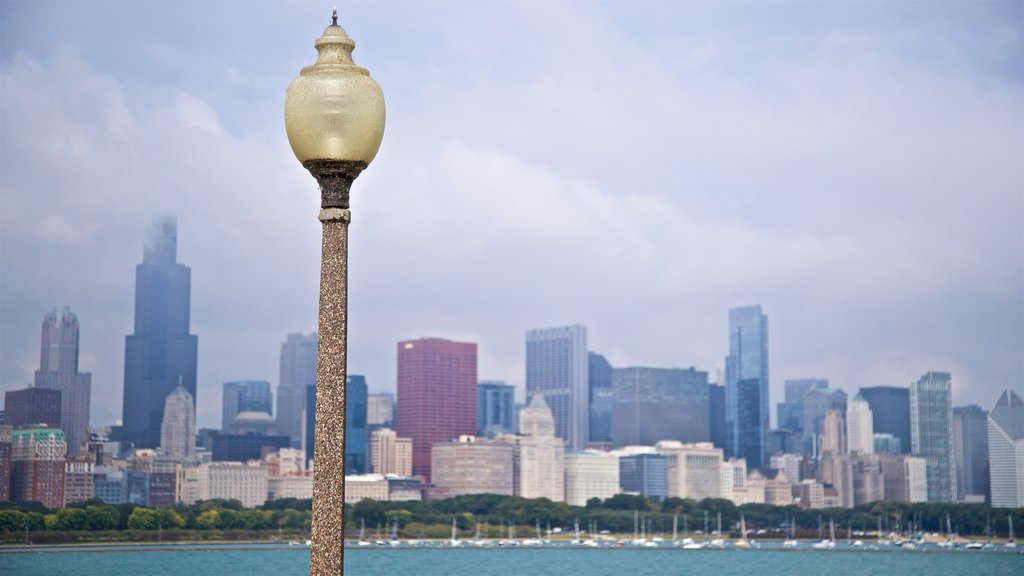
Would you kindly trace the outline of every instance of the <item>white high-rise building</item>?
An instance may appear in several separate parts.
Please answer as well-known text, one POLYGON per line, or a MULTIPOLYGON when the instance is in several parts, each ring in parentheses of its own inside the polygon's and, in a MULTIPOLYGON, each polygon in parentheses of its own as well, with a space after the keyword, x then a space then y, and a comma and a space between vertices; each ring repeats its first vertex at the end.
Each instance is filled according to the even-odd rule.
POLYGON ((194 403, 192 396, 183 386, 177 386, 167 397, 165 401, 163 420, 161 426, 161 448, 166 456, 177 461, 183 461, 191 459, 195 456, 195 443, 196 433, 194 403))
POLYGON ((1024 508, 1024 400, 1012 390, 1007 389, 1001 395, 988 416, 988 450, 990 477, 991 506, 1001 508, 1024 508))
POLYGON ((519 427, 522 435, 517 440, 516 456, 517 488, 516 495, 526 498, 547 498, 555 502, 565 501, 564 468, 564 460, 565 446, 563 440, 554 435, 555 424, 553 416, 542 395, 537 394, 532 397, 531 404, 519 412, 519 427))
POLYGON ((620 492, 619 469, 619 460, 616 455, 598 451, 584 451, 565 455, 565 490, 566 502, 572 506, 585 506, 587 501, 592 498, 608 499, 620 492))
POLYGON ((910 386, 910 407, 912 454, 925 459, 927 464, 928 502, 954 502, 957 491, 954 458, 954 433, 951 382, 951 374, 943 372, 928 372, 910 386))
POLYGON ((801 466, 804 458, 803 454, 788 453, 771 456, 770 465, 771 469, 777 469, 784 470, 787 478, 791 483, 796 484, 801 480, 800 473, 801 466))
POLYGON ((535 395, 542 395, 553 413, 555 425, 555 435, 563 439, 571 450, 578 451, 585 449, 589 439, 589 400, 587 335, 585 326, 574 325, 565 327, 529 330, 526 335, 526 386, 527 396, 532 399, 535 395))
POLYGON ((376 474, 395 474, 401 476, 412 476, 412 456, 413 444, 411 438, 399 438, 394 430, 387 428, 382 428, 374 431, 371 435, 370 451, 371 471, 376 474))
POLYGON ((236 499, 249 508, 263 505, 268 500, 269 490, 269 477, 266 467, 257 462, 248 463, 232 462, 212 462, 184 470, 181 491, 183 504, 191 504, 199 500, 222 499, 236 499))
POLYGON ((672 497, 687 498, 699 501, 708 498, 721 498, 722 491, 723 450, 708 442, 686 444, 672 440, 657 442, 655 447, 658 453, 668 458, 668 495, 672 497))
POLYGON ((874 454, 873 426, 872 421, 873 416, 870 406, 859 392, 848 405, 846 417, 848 453, 874 454))

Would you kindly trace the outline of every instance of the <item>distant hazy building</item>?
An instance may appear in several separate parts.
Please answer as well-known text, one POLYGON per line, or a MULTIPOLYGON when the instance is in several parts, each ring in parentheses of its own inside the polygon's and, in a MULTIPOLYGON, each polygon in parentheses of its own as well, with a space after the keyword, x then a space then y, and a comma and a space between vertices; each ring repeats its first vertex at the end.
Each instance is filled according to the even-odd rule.
POLYGON ((198 337, 189 333, 191 269, 177 262, 177 224, 172 218, 156 221, 149 231, 141 264, 136 267, 134 333, 126 337, 125 352, 122 440, 139 448, 154 448, 159 444, 165 398, 180 384, 196 399, 198 337))
POLYGON ((839 389, 815 387, 808 391, 804 398, 804 424, 803 428, 805 441, 804 452, 817 457, 822 449, 820 445, 825 415, 829 410, 837 410, 844 414, 847 409, 847 396, 845 392, 839 389))
POLYGON ((900 439, 889 433, 874 433, 873 438, 874 452, 879 453, 900 454, 904 453, 902 447, 900 439))
POLYGON ((700 501, 706 498, 721 498, 723 449, 714 447, 710 442, 688 443, 669 440, 658 442, 655 447, 658 453, 667 458, 667 470, 668 496, 700 501))
POLYGON ((717 447, 725 449, 728 437, 727 433, 726 418, 726 401, 725 386, 714 384, 709 384, 708 388, 709 404, 709 431, 711 442, 717 447))
POLYGON ((195 448, 196 430, 193 398, 184 387, 178 385, 166 398, 163 412, 164 416, 161 427, 161 440, 160 445, 164 454, 174 460, 183 461, 191 459, 195 456, 195 448))
POLYGON ((268 493, 267 500, 269 501, 287 498, 304 499, 312 499, 313 495, 313 478, 311 474, 307 476, 268 476, 268 493))
POLYGON ((885 499, 890 501, 914 503, 927 501, 927 466, 924 459, 907 455, 883 453, 877 455, 879 461, 884 482, 884 489, 885 499))
POLYGON ((986 469, 988 458, 988 412, 975 405, 953 408, 954 437, 954 459, 956 472, 957 500, 974 499, 987 499, 988 492, 988 484, 986 476, 986 469))
POLYGON ((777 426, 782 429, 798 430, 803 431, 804 423, 804 398, 811 389, 828 389, 828 379, 807 378, 805 379, 794 379, 786 380, 784 384, 784 402, 780 402, 777 406, 777 426))
POLYGON ((5 425, 15 428, 32 428, 36 427, 61 428, 62 393, 59 389, 31 388, 9 391, 5 393, 5 406, 6 410, 5 425))
MULTIPOLYGON (((367 410, 368 388, 365 376, 353 374, 346 377, 345 466, 346 474, 361 474, 367 472, 369 463, 368 459, 367 410)), ((306 420, 315 422, 315 417, 309 416, 316 411, 310 409, 306 420)), ((307 454, 315 455, 315 451, 307 447, 307 454)))
POLYGON ((884 476, 882 470, 880 459, 877 455, 860 452, 851 452, 848 456, 852 489, 852 506, 858 506, 869 503, 884 500, 885 494, 884 476))
POLYGON ((448 495, 453 496, 472 494, 494 494, 510 496, 514 495, 513 477, 514 473, 513 465, 514 445, 510 443, 491 441, 479 441, 473 436, 462 436, 456 441, 433 445, 431 472, 433 485, 446 490, 448 495))
POLYGON ((477 347, 476 343, 458 342, 435 338, 425 338, 399 342, 397 348, 398 356, 396 430, 399 436, 413 439, 413 474, 422 477, 428 484, 432 479, 432 446, 466 435, 474 435, 477 429, 477 347))
POLYGON ((705 442, 710 440, 708 388, 707 373, 693 369, 630 367, 613 370, 614 405, 613 422, 613 443, 618 447, 633 445, 652 445, 662 440, 676 440, 684 442, 705 442))
POLYGON ((571 506, 585 506, 587 501, 593 498, 605 500, 620 492, 619 477, 619 459, 615 455, 604 452, 592 451, 565 454, 565 490, 566 502, 571 506))
POLYGON ((60 404, 61 416, 60 427, 65 431, 69 453, 79 452, 88 438, 87 430, 89 421, 91 385, 91 374, 79 372, 79 325, 76 317, 66 305, 58 317, 56 308, 44 317, 42 325, 42 338, 40 360, 40 368, 35 374, 34 387, 59 390, 61 394, 60 404))
POLYGON ((726 358, 727 441, 726 454, 731 457, 744 458, 750 468, 759 468, 766 464, 766 440, 769 423, 768 321, 758 305, 731 309, 729 313, 729 354, 726 358))
POLYGON ((528 398, 540 393, 555 416, 556 436, 565 440, 569 449, 576 451, 585 449, 589 440, 589 409, 587 332, 584 326, 575 325, 563 327, 529 330, 526 335, 526 390, 528 398))
POLYGON ((202 430, 199 434, 205 451, 211 455, 212 462, 246 462, 252 460, 260 460, 267 454, 281 449, 290 447, 290 439, 286 436, 273 436, 254 434, 225 434, 218 431, 202 430))
POLYGON ((858 393, 849 404, 846 413, 847 434, 848 450, 851 453, 874 454, 874 445, 872 415, 870 407, 866 400, 858 393))
POLYGON ((1024 400, 1012 390, 1008 389, 1002 393, 988 416, 988 454, 990 470, 991 506, 1001 508, 1024 508, 1024 400))
POLYGON ((928 490, 928 502, 953 502, 957 493, 956 478, 953 456, 953 425, 951 379, 949 373, 939 372, 929 372, 910 385, 911 442, 913 455, 925 458, 927 464, 928 490))
POLYGON ((273 416, 273 397, 270 383, 266 381, 252 380, 227 382, 223 383, 222 402, 222 430, 228 430, 237 415, 244 412, 261 412, 273 416))
POLYGON ((222 462, 213 462, 186 469, 183 474, 182 499, 183 504, 191 504, 201 500, 220 499, 238 499, 247 509, 263 505, 268 500, 269 488, 269 477, 266 468, 258 463, 222 462))
POLYGON ((668 460, 665 456, 658 454, 641 453, 623 456, 619 458, 619 482, 624 493, 640 495, 659 501, 665 499, 668 495, 668 460))
POLYGON ((770 461, 770 468, 775 469, 784 470, 787 478, 791 483, 796 483, 801 481, 800 469, 804 458, 803 454, 797 453, 784 453, 771 456, 770 461))
POLYGON ((244 434, 273 435, 276 431, 276 422, 269 413, 261 411, 257 412, 251 411, 245 411, 237 414, 223 433, 234 434, 244 434))
POLYGON ((12 466, 13 448, 11 438, 12 429, 8 426, 0 425, 0 502, 11 500, 11 486, 10 486, 12 466))
POLYGON ((390 475, 370 474, 364 475, 348 475, 345 480, 346 484, 345 504, 355 504, 362 500, 367 499, 382 501, 421 501, 421 482, 414 478, 390 475))
POLYGON ((766 448, 767 454, 772 455, 783 453, 803 453, 804 441, 803 433, 801 430, 783 429, 774 429, 769 430, 766 448))
POLYGON ((376 474, 395 474, 401 476, 412 476, 412 440, 408 438, 399 438, 394 430, 386 428, 380 428, 372 432, 370 445, 371 471, 376 474))
POLYGON ((543 395, 535 394, 531 400, 530 404, 519 412, 519 425, 520 435, 516 440, 517 447, 515 455, 515 495, 525 498, 546 498, 554 502, 565 501, 564 480, 564 460, 565 448, 563 439, 555 437, 555 423, 550 408, 546 405, 543 395))
POLYGON ((588 372, 589 406, 590 421, 589 425, 590 443, 612 443, 614 399, 613 378, 613 368, 603 355, 588 351, 588 372))
POLYGON ((912 448, 911 437, 910 396, 909 388, 881 386, 861 388, 859 394, 866 399, 872 411, 872 422, 874 434, 891 434, 900 441, 902 453, 909 454, 912 448))
MULTIPOLYGON (((279 369, 279 379, 277 391, 277 424, 279 434, 289 437, 291 446, 297 448, 302 446, 305 434, 307 389, 316 385, 317 356, 318 340, 316 332, 307 335, 299 333, 288 334, 281 347, 279 369)), ((311 450, 307 450, 307 459, 312 457, 311 450)))
POLYGON ((510 434, 515 432, 514 414, 515 410, 514 393, 514 387, 501 381, 481 381, 477 388, 477 435, 483 437, 493 437, 500 434, 510 434))
POLYGON ((14 430, 11 434, 12 453, 11 462, 10 498, 15 501, 37 501, 47 508, 62 508, 64 504, 65 462, 67 447, 64 432, 58 429, 37 429, 14 430))
POLYGON ((394 410, 395 402, 393 393, 376 393, 367 395, 367 427, 373 426, 394 427, 394 410))

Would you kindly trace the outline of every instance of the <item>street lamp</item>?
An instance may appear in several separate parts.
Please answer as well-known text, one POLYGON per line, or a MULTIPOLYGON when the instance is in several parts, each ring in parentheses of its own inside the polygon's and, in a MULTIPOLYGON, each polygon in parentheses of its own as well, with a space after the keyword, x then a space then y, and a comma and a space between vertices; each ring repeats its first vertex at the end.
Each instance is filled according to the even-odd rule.
POLYGON ((321 194, 322 245, 315 423, 311 561, 310 576, 335 576, 343 573, 344 517, 346 339, 347 325, 347 263, 350 185, 373 159, 381 143, 385 121, 383 92, 367 70, 356 65, 351 58, 355 43, 337 23, 337 12, 335 8, 331 24, 314 43, 319 55, 315 64, 305 67, 288 88, 285 99, 285 125, 291 147, 299 161, 317 180, 321 194))

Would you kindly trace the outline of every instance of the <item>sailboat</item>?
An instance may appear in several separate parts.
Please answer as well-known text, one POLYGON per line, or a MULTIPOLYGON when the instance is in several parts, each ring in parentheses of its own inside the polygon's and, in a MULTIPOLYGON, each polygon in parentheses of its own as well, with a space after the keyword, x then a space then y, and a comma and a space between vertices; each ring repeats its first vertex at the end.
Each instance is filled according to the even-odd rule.
POLYGON ((399 546, 401 543, 397 535, 398 525, 398 521, 395 517, 391 533, 391 536, 389 542, 389 546, 399 546))
POLYGON ((954 542, 951 527, 951 523, 949 513, 946 516, 946 540, 938 542, 938 546, 942 548, 950 548, 954 546, 954 542))
MULTIPOLYGON (((830 550, 834 549, 835 545, 834 520, 830 518, 830 537, 828 540, 822 539, 811 546, 815 549, 822 550, 830 550)), ((819 526, 819 532, 821 531, 821 527, 819 526)), ((820 516, 819 518, 819 523, 820 525, 820 516)))
POLYGON ((747 538, 747 533, 745 521, 745 517, 741 512, 740 529, 740 534, 739 539, 735 543, 735 547, 745 548, 749 547, 750 543, 747 538))
MULTIPOLYGON (((707 545, 709 536, 708 535, 708 514, 706 510, 704 512, 704 531, 705 539, 701 542, 695 542, 694 539, 688 537, 684 538, 682 549, 686 550, 703 549, 707 545)), ((686 516, 684 516, 684 528, 686 525, 686 516)), ((685 527, 684 529, 684 535, 685 533, 685 527)))
POLYGON ((369 541, 365 540, 365 520, 361 518, 360 530, 359 535, 358 546, 370 546, 371 544, 369 541))
POLYGON ((476 523, 476 531, 474 539, 471 542, 472 545, 480 547, 487 545, 487 541, 481 538, 481 525, 478 520, 476 523))
POLYGON ((725 542, 722 537, 721 526, 721 512, 717 512, 717 523, 716 538, 710 542, 710 546, 713 547, 721 548, 725 546, 725 542))
POLYGON ((451 532, 450 546, 455 547, 461 546, 462 542, 458 539, 457 534, 456 521, 456 517, 453 516, 451 532))
POLYGON ((1013 523, 1012 514, 1008 514, 1008 518, 1009 532, 1008 541, 1004 545, 1004 547, 1009 548, 1016 548, 1017 544, 1015 539, 1015 535, 1013 523))
POLYGON ((785 539, 783 544, 784 548, 798 548, 798 542, 795 537, 794 519, 789 518, 787 513, 786 523, 787 525, 787 538, 785 539))
POLYGON ((523 540, 522 543, 523 546, 539 546, 543 544, 541 537, 539 518, 536 518, 536 531, 535 538, 528 538, 523 540))

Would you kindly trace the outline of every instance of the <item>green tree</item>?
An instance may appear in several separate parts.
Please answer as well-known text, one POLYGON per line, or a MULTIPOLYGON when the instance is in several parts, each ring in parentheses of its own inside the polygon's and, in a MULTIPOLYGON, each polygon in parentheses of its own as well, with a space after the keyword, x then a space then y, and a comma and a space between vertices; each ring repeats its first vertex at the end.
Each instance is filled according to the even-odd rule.
POLYGON ((199 528, 205 530, 215 529, 220 527, 220 512, 215 509, 210 509, 201 513, 196 519, 196 523, 199 528))
POLYGON ((26 520, 26 513, 15 509, 2 509, 0 512, 0 532, 19 532, 24 531, 26 520))
POLYGON ((127 526, 129 530, 155 530, 157 526, 155 511, 147 508, 139 507, 132 510, 128 520, 127 526))

